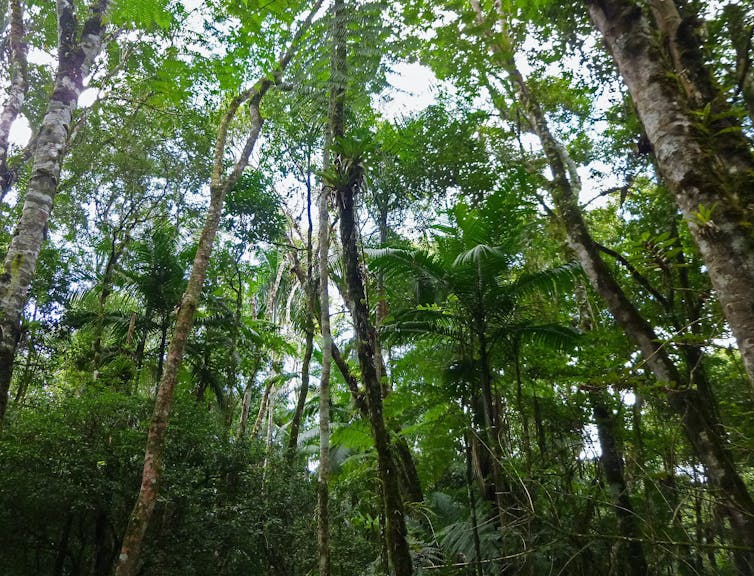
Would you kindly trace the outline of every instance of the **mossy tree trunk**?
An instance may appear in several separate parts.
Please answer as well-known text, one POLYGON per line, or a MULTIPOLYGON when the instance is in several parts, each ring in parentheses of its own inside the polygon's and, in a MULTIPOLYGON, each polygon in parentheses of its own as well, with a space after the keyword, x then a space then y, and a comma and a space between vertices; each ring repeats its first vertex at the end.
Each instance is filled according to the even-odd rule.
MULTIPOLYGON (((383 415, 383 391, 377 367, 378 359, 375 348, 375 336, 366 302, 366 295, 358 253, 355 202, 355 197, 363 182, 363 169, 358 158, 346 158, 342 153, 335 153, 332 159, 332 168, 328 171, 337 182, 330 183, 335 192, 344 265, 344 278, 347 289, 348 306, 353 318, 357 352, 366 399, 371 430, 376 450, 386 518, 386 537, 390 567, 395 576, 410 576, 414 573, 408 545, 403 502, 400 489, 399 469, 396 464, 390 438, 383 415)), ((333 62, 332 68, 333 80, 330 115, 330 133, 334 144, 344 136, 344 116, 347 70, 347 54, 344 0, 335 0, 335 16, 333 62)))
POLYGON ((20 329, 21 319, 52 209, 74 111, 83 88, 83 80, 89 72, 94 60, 100 53, 106 12, 110 4, 108 0, 97 0, 90 4, 88 18, 80 26, 74 4, 71 0, 57 0, 58 41, 58 62, 53 91, 49 98, 46 112, 41 124, 33 157, 31 173, 21 215, 6 255, 3 273, 0 277, 0 422, 4 418, 20 329))
MULTIPOLYGON (((545 158, 552 173, 551 194, 559 216, 565 226, 568 244, 577 257, 592 287, 601 297, 615 320, 643 355, 646 365, 664 388, 668 404, 680 418, 689 441, 706 470, 731 526, 733 543, 738 546, 754 548, 754 502, 720 433, 721 427, 699 391, 689 386, 688 379, 683 377, 653 328, 629 299, 602 258, 599 247, 592 237, 578 205, 579 178, 574 165, 566 150, 552 135, 545 115, 538 101, 515 63, 512 39, 508 35, 503 13, 497 15, 503 32, 488 36, 494 58, 509 76, 515 95, 523 109, 532 130, 539 138, 545 158)), ((736 561, 742 575, 754 572, 754 554, 740 550, 736 555, 736 561)), ((478 1, 471 0, 481 25, 487 23, 478 1)), ((746 304, 752 308, 750 298, 746 304)), ((612 5, 617 2, 601 2, 612 5)))
POLYGON ((704 260, 712 283, 732 332, 737 341, 749 379, 754 387, 754 302, 751 297, 751 288, 754 284, 754 161, 750 140, 746 137, 725 96, 718 88, 706 63, 693 24, 694 18, 681 16, 675 3, 669 0, 651 0, 648 12, 629 0, 599 0, 588 3, 591 17, 611 52, 633 100, 654 152, 661 176, 673 194, 704 260))
POLYGON ((25 40, 25 30, 23 20, 23 8, 21 0, 8 0, 8 15, 9 29, 7 41, 10 49, 9 59, 10 71, 10 86, 7 97, 0 112, 0 201, 2 201, 17 179, 16 171, 8 166, 8 154, 10 129, 23 107, 28 87, 27 72, 27 46, 25 40))

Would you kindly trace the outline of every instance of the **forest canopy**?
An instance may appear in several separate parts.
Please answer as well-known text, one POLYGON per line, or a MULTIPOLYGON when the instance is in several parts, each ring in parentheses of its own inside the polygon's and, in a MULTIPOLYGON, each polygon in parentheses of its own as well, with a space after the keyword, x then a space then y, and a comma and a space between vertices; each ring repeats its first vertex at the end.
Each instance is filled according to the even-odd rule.
POLYGON ((0 573, 10 576, 263 575, 277 576, 700 575, 754 575, 754 7, 748 0, 591 0, 568 2, 512 0, 242 0, 4 0, 0 5, 0 257, 0 573))

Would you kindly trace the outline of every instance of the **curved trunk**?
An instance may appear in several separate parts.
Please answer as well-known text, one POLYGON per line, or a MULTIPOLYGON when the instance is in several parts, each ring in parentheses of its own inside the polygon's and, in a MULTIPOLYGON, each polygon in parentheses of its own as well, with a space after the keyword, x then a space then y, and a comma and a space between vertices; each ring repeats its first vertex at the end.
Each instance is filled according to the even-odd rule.
POLYGON ((754 219, 754 159, 749 141, 735 118, 725 97, 715 86, 702 55, 694 32, 680 16, 674 3, 667 0, 654 0, 650 3, 656 22, 652 23, 640 8, 628 0, 602 0, 589 3, 590 14, 612 54, 633 100, 654 152, 663 179, 675 197, 704 260, 724 313, 738 344, 749 379, 754 387, 754 308, 750 290, 754 283, 754 236, 751 232, 751 223, 754 219))
POLYGON ((80 33, 73 3, 67 0, 57 0, 58 31, 58 66, 53 91, 49 99, 47 110, 41 125, 33 157, 32 169, 21 215, 5 258, 4 272, 0 277, 0 422, 4 418, 16 349, 20 333, 20 322, 49 219, 58 182, 72 118, 79 96, 83 90, 83 78, 88 74, 93 61, 100 52, 103 29, 103 19, 109 4, 109 0, 97 0, 90 7, 90 14, 80 33))
POLYGON ((167 425, 183 355, 203 286, 214 241, 221 217, 225 195, 239 180, 260 134, 264 121, 260 113, 260 104, 266 93, 279 80, 293 56, 301 38, 308 29, 321 4, 320 0, 314 6, 300 26, 286 52, 279 60, 277 69, 234 98, 219 125, 215 149, 210 188, 210 204, 200 238, 186 290, 179 306, 175 327, 157 394, 148 433, 140 491, 130 517, 123 539, 115 576, 132 576, 137 573, 143 539, 153 514, 162 474, 167 425), (238 159, 229 175, 224 177, 227 138, 228 130, 240 107, 249 102, 250 130, 238 159))
MULTIPOLYGON (((617 323, 642 353, 646 365, 664 388, 668 403, 681 420, 688 439, 707 471, 711 484, 716 490, 731 524, 734 544, 754 548, 754 503, 719 432, 718 424, 701 397, 679 374, 677 368, 652 327, 628 298, 601 257, 599 247, 591 236, 577 202, 580 183, 575 167, 563 146, 552 136, 544 113, 516 65, 508 36, 503 32, 500 42, 493 42, 493 52, 510 77, 516 96, 523 107, 533 130, 539 139, 552 174, 552 198, 566 228, 568 244, 577 256, 591 285, 603 300, 617 323)), ((744 575, 754 571, 754 554, 741 552, 737 561, 744 575)), ((622 1, 603 1, 591 5, 592 15, 605 4, 626 6, 622 1)), ((640 9, 634 7, 617 15, 631 19, 641 16, 640 9)), ((471 0, 480 21, 484 21, 477 0, 471 0)), ((621 35, 622 49, 632 48, 626 36, 621 35)), ((698 169, 707 170, 710 162, 701 162, 697 157, 698 169)), ((634 48, 639 52, 647 52, 642 43, 634 48)), ((749 297, 746 305, 754 311, 749 297)), ((653 95, 662 97, 661 91, 653 95)), ((749 285, 754 285, 754 277, 749 285)), ((754 338, 751 343, 754 351, 754 338)), ((610 15, 616 17, 614 10, 610 15)))
MULTIPOLYGON (((148 433, 141 487, 124 536, 115 576, 131 576, 136 574, 144 535, 151 519, 157 497, 159 482, 162 476, 163 460, 168 419, 184 351, 200 296, 222 210, 225 193, 235 183, 229 179, 222 183, 215 181, 210 189, 210 206, 198 245, 186 291, 182 297, 171 342, 160 381, 148 433)), ((243 166, 236 165, 239 176, 261 130, 263 121, 258 112, 258 106, 264 93, 259 87, 255 87, 254 105, 250 108, 255 115, 245 148, 243 166)), ((224 144, 220 154, 224 156, 224 144)))

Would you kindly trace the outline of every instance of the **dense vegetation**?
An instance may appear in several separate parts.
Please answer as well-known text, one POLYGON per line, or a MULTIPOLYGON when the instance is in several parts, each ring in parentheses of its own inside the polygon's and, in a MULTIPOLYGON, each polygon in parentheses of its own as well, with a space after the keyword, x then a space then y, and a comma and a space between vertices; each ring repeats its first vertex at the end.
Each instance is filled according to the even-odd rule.
POLYGON ((2 75, 5 92, 0 117, 0 375, 0 571, 1 575, 419 575, 754 575, 754 67, 754 4, 682 0, 498 1, 244 0, 56 0, 2 1, 2 75), (431 71, 436 80, 430 102, 419 107, 389 84, 431 71))

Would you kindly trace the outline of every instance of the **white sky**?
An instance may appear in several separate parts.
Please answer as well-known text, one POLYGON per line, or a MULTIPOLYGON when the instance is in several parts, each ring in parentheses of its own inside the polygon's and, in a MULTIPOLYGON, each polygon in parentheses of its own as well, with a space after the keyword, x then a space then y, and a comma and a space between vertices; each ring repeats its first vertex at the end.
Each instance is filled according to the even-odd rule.
POLYGON ((399 63, 393 67, 393 71, 387 74, 387 80, 390 85, 379 97, 374 99, 374 104, 387 120, 392 120, 418 112, 435 102, 439 83, 435 76, 429 68, 417 63, 399 63))

